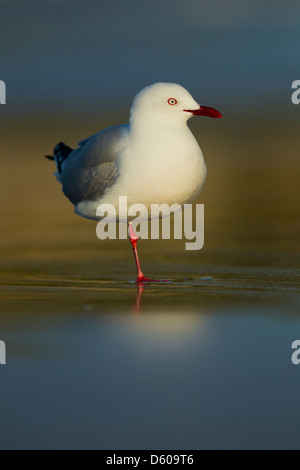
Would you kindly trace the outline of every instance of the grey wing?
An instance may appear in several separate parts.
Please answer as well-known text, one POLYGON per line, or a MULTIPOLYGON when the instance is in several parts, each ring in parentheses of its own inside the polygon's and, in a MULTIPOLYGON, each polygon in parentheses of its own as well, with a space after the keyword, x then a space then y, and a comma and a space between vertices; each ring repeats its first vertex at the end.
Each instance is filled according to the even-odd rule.
POLYGON ((126 145, 129 125, 125 124, 108 128, 79 143, 80 148, 73 150, 64 162, 62 166, 62 173, 57 176, 62 185, 63 192, 74 205, 82 201, 92 201, 100 198, 103 194, 115 181, 118 175, 118 159, 126 145))

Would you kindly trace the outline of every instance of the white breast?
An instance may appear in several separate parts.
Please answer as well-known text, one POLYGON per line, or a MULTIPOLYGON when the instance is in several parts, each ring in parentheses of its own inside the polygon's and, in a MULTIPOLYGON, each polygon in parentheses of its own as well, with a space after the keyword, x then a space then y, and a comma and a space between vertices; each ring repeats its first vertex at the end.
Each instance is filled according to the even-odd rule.
POLYGON ((158 133, 153 132, 143 135, 143 138, 132 138, 125 153, 122 157, 119 168, 120 176, 116 183, 105 195, 102 202, 115 201, 120 195, 128 197, 128 204, 140 203, 149 207, 155 203, 166 203, 170 205, 176 203, 182 204, 194 201, 201 191, 206 177, 206 167, 200 147, 188 127, 184 126, 177 129, 171 128, 158 133))
POLYGON ((119 196, 127 196, 128 207, 137 203, 145 205, 150 215, 151 204, 166 204, 170 205, 190 203, 194 201, 200 193, 206 178, 206 167, 200 147, 186 124, 176 127, 149 126, 144 130, 136 132, 130 131, 126 148, 120 156, 118 164, 118 171, 119 175, 114 185, 110 187, 98 201, 86 201, 77 205, 75 210, 79 215, 90 218, 95 218, 97 207, 101 204, 113 204, 118 216, 119 196))

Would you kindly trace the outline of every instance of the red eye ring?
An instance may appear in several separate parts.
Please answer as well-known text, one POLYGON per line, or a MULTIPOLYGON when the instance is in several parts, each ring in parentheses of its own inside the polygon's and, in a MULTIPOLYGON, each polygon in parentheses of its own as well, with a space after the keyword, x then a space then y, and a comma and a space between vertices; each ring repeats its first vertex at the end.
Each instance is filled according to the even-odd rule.
POLYGON ((168 104, 172 106, 177 104, 177 100, 174 98, 169 98, 168 100, 168 104))

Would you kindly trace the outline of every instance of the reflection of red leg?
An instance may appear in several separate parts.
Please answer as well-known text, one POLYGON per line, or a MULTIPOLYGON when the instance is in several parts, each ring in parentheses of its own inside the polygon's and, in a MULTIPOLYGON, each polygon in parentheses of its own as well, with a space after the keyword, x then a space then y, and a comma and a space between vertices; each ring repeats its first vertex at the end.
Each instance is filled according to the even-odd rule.
POLYGON ((137 293, 135 307, 135 312, 140 313, 141 301, 145 286, 145 283, 137 282, 137 293))
POLYGON ((132 223, 128 223, 128 230, 130 241, 132 245, 134 255, 137 269, 137 277, 136 281, 137 283, 158 282, 167 282, 164 280, 155 280, 145 277, 141 269, 140 264, 137 248, 137 245, 138 237, 135 233, 132 227, 132 223))

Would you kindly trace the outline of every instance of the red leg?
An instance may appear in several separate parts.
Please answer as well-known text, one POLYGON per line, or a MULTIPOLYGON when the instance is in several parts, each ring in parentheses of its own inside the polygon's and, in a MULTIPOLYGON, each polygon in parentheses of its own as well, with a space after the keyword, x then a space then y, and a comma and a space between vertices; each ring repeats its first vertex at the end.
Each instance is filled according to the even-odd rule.
POLYGON ((137 277, 136 281, 137 283, 158 282, 168 282, 165 280, 155 280, 145 277, 141 269, 138 253, 137 249, 137 245, 138 237, 135 233, 132 227, 132 226, 131 222, 130 224, 129 222, 128 227, 129 238, 132 246, 135 259, 137 271, 137 277))

